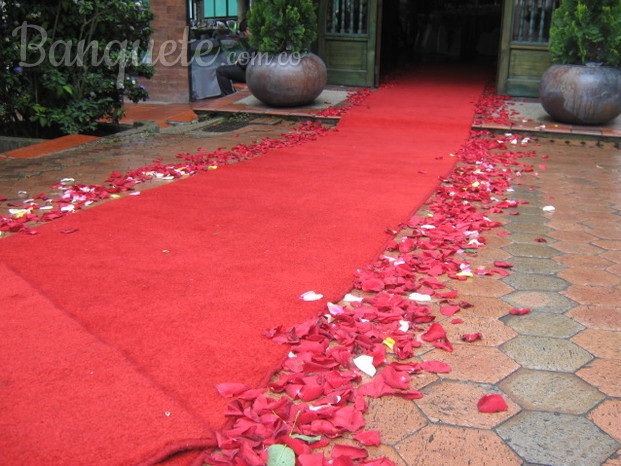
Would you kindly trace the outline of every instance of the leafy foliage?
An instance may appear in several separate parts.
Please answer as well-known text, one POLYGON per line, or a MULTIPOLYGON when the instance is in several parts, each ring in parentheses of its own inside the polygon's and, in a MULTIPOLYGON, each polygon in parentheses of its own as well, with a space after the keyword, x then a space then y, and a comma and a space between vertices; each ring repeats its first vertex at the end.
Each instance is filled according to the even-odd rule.
POLYGON ((317 35, 317 18, 312 0, 255 0, 248 14, 248 23, 251 34, 250 39, 250 44, 260 52, 271 54, 277 54, 282 52, 297 53, 307 52, 317 35))
POLYGON ((153 18, 148 0, 52 0, 44 1, 0 0, 0 28, 3 32, 0 50, 0 122, 4 128, 4 133, 32 137, 51 137, 57 135, 91 131, 96 128, 98 120, 106 116, 117 122, 122 115, 123 98, 137 102, 148 97, 146 90, 135 80, 136 76, 151 77, 153 72, 152 66, 140 63, 140 58, 148 48, 151 31, 150 24, 153 18))
POLYGON ((621 0, 563 0, 561 6, 554 12, 550 32, 550 51, 554 63, 573 64, 585 64, 589 61, 617 67, 621 65, 621 0))

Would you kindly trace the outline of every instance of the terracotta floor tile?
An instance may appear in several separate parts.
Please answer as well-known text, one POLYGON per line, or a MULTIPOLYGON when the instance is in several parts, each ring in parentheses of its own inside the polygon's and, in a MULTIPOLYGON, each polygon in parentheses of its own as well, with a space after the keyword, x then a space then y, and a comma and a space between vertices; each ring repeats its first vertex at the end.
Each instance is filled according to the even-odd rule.
POLYGON ((600 358, 621 360, 621 332, 592 329, 587 329, 572 338, 572 341, 588 351, 595 356, 600 358))
POLYGON ((502 441, 496 434, 490 431, 457 427, 432 425, 425 428, 401 442, 395 447, 409 466, 451 465, 504 466, 521 465, 522 461, 502 441))
POLYGON ((609 459, 605 462, 604 461, 603 466, 621 466, 621 450, 620 450, 616 452, 616 453, 613 457, 609 459))
POLYGON ((427 425, 427 420, 417 406, 416 402, 397 397, 390 396, 377 399, 371 399, 369 402, 369 407, 365 417, 366 425, 364 430, 381 430, 381 440, 383 444, 392 445, 400 441, 407 436, 421 429, 427 425))
POLYGON ((417 401, 418 406, 432 423, 438 423, 458 426, 490 429, 516 414, 521 409, 512 400, 505 396, 505 400, 509 410, 495 413, 482 413, 478 411, 477 403, 485 395, 500 393, 491 386, 472 383, 449 381, 442 381, 422 391, 426 395, 417 401))
POLYGON ((556 275, 573 284, 579 285, 600 286, 614 286, 621 283, 621 277, 603 270, 597 269, 575 268, 572 268, 561 271, 556 275))
POLYGON ((565 253, 570 253, 582 255, 597 255, 603 253, 602 249, 597 247, 592 244, 585 243, 573 241, 560 241, 553 244, 553 247, 558 250, 565 253))
POLYGON ((452 317, 443 320, 443 324, 450 342, 459 342, 463 334, 471 334, 480 333, 484 336, 480 339, 468 344, 472 345, 493 346, 498 346, 516 336, 517 334, 507 325, 495 318, 475 317, 464 316, 461 312, 452 317), (463 323, 452 325, 449 323, 454 317, 458 317, 465 321, 463 323))
POLYGON ((495 383, 501 380, 514 371, 519 367, 517 363, 496 348, 492 347, 478 346, 472 346, 459 344, 457 350, 451 353, 439 349, 435 349, 422 356, 424 361, 437 360, 449 364, 452 368, 452 372, 445 374, 439 374, 441 379, 448 379, 486 383, 495 383))
POLYGON ((511 292, 513 288, 498 280, 487 278, 474 277, 464 281, 458 281, 456 280, 451 282, 451 288, 457 290, 461 296, 473 296, 496 297, 501 297, 511 292))
POLYGON ((588 306, 579 306, 569 311, 566 315, 586 326, 593 329, 612 330, 621 331, 621 307, 603 306, 590 305, 588 306))
POLYGON ((563 264, 568 267, 581 268, 588 268, 605 269, 610 266, 614 265, 614 263, 604 258, 597 256, 593 256, 581 254, 565 254, 555 258, 556 261, 563 264))
POLYGON ((596 359, 587 364, 587 365, 575 373, 577 375, 598 389, 603 393, 609 396, 616 397, 621 397, 621 360, 615 359, 596 359))
POLYGON ((601 257, 616 263, 616 264, 620 264, 621 262, 621 251, 610 251, 601 255, 601 257))
POLYGON ((462 309, 455 317, 483 317, 498 318, 508 314, 513 307, 502 300, 503 299, 478 296, 463 296, 464 300, 473 305, 473 307, 462 309))
POLYGON ((580 242, 584 243, 588 243, 592 241, 597 240, 597 238, 588 233, 580 231, 565 231, 556 229, 558 230, 549 233, 549 236, 562 241, 580 242))
POLYGON ((621 241, 619 240, 597 240, 599 241, 594 241, 592 244, 605 250, 612 250, 621 251, 621 241))
POLYGON ((569 298, 581 304, 596 304, 608 306, 617 306, 621 301, 621 290, 615 288, 597 287, 578 285, 572 285, 564 293, 569 298))
POLYGON ((590 419, 605 432, 612 437, 621 442, 621 400, 606 400, 588 415, 589 420, 590 419))

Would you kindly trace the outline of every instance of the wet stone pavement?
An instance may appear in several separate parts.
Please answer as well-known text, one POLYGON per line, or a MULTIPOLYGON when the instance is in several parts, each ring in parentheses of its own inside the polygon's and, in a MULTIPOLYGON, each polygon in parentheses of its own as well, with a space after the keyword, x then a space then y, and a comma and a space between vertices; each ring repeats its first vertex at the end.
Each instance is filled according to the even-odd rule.
MULTIPOLYGON (((537 174, 526 174, 513 187, 512 199, 529 201, 517 208, 518 215, 494 215, 504 226, 486 235, 488 242, 475 258, 467 258, 475 267, 499 260, 514 264, 510 276, 476 277, 449 285, 474 306, 460 311, 461 326, 445 326, 456 349, 451 354, 437 349, 423 350, 415 356, 420 360, 438 360, 450 364, 454 370, 447 374, 424 373, 414 377, 414 385, 426 395, 423 399, 411 401, 391 396, 371 401, 366 418, 368 430, 380 429, 383 445, 367 448, 373 457, 386 456, 399 465, 471 464, 476 465, 621 465, 621 213, 621 149, 613 142, 582 141, 555 135, 530 146, 539 155, 548 155, 537 174), (503 394, 509 410, 493 414, 479 413, 476 403, 484 394, 503 394), (459 334, 481 332, 485 337, 472 343, 461 343, 459 334), (530 313, 519 317, 508 314, 512 308, 532 308, 530 313)), ((63 178, 74 178, 78 183, 99 184, 113 171, 123 172, 153 163, 154 158, 175 163, 177 153, 247 144, 264 137, 275 137, 291 128, 294 122, 260 116, 242 128, 226 133, 207 132, 189 126, 164 132, 100 142, 38 158, 0 161, 0 196, 16 201, 43 192, 50 193, 50 187, 63 178)), ((168 181, 159 180, 138 185, 138 189, 153 187, 168 181)), ((355 443, 344 438, 340 443, 355 443)))

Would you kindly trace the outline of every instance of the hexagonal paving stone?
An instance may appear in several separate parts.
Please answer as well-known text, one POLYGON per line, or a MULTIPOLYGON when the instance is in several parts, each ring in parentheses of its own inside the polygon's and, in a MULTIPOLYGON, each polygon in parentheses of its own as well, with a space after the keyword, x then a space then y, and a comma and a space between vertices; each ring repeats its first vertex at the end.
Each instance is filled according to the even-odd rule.
POLYGON ((462 318, 469 316, 472 317, 483 317, 498 318, 508 313, 512 308, 512 306, 506 303, 500 298, 496 298, 476 296, 463 296, 464 300, 473 305, 472 307, 464 308, 452 318, 450 320, 457 317, 462 318))
POLYGON ((503 300, 515 307, 522 308, 531 308, 539 312, 558 313, 563 313, 579 305, 574 301, 558 293, 546 292, 524 291, 517 291, 502 297, 503 300))
POLYGON ((532 463, 552 465, 571 465, 580 466, 600 464, 618 449, 619 444, 609 436, 603 433, 589 420, 579 416, 542 412, 522 412, 496 429, 499 435, 525 460, 532 463))
POLYGON ((609 251, 600 256, 618 264, 621 263, 621 251, 609 251))
POLYGON ((604 330, 587 329, 572 338, 572 341, 596 356, 601 358, 610 359, 621 359, 621 332, 617 332, 604 330))
POLYGON ((588 268, 605 269, 610 266, 614 265, 614 262, 609 261, 606 259, 599 256, 595 256, 578 254, 567 254, 554 258, 554 260, 568 267, 579 268, 588 268))
POLYGON ((447 379, 469 381, 484 383, 495 383, 501 380, 514 371, 519 367, 515 362, 496 348, 492 347, 478 346, 460 345, 452 354, 440 349, 435 349, 423 355, 422 359, 426 361, 433 360, 441 361, 451 365, 452 371, 445 374, 439 374, 441 379, 447 379))
POLYGON ((603 250, 591 244, 579 242, 569 241, 560 241, 555 243, 551 246, 558 250, 565 253, 598 255, 603 252, 603 250))
POLYGON ((512 222, 503 226, 509 231, 517 233, 528 233, 542 235, 548 234, 550 230, 545 224, 520 223, 516 222, 512 222))
POLYGON ((516 290, 521 291, 542 291, 546 292, 557 291, 561 291, 565 289, 569 286, 569 283, 562 279, 548 275, 531 273, 514 273, 502 279, 502 280, 516 290))
POLYGON ((448 426, 432 425, 407 438, 395 447, 408 465, 449 465, 466 464, 481 466, 500 466, 521 465, 522 461, 518 457, 496 434, 490 431, 448 426))
POLYGON ((549 232, 549 236, 550 236, 561 241, 569 241, 576 242, 589 243, 593 241, 599 239, 586 232, 580 231, 569 231, 557 230, 549 232))
POLYGON ((603 466, 621 466, 621 449, 614 454, 604 463, 603 462, 603 466))
POLYGON ((504 397, 509 409, 505 411, 496 413, 482 413, 478 411, 477 404, 481 397, 490 394, 503 394, 491 386, 487 385, 464 382, 442 381, 423 390, 425 395, 422 399, 416 400, 417 404, 431 422, 467 427, 486 428, 492 428, 517 413, 520 409, 510 398, 504 397))
POLYGON ((501 383, 500 387, 507 395, 515 400, 523 409, 557 412, 569 414, 582 414, 589 410, 604 398, 603 394, 579 378, 572 374, 521 369, 511 375, 501 383))
POLYGON ((550 246, 539 244, 527 244, 521 243, 515 244, 515 243, 508 246, 501 248, 513 255, 513 256, 522 257, 527 257, 550 258, 557 256, 561 253, 550 246))
POLYGON ((621 231, 617 228, 597 228, 592 230, 591 229, 591 234, 595 236, 600 239, 613 240, 621 240, 621 231))
MULTIPOLYGON (((502 322, 495 318, 475 317, 468 317, 460 313, 455 317, 460 317, 464 322, 460 324, 451 325, 451 324, 443 324, 449 341, 454 342, 459 342, 464 334, 482 333, 483 338, 467 344, 472 345, 497 346, 513 338, 518 334, 513 330, 502 322)), ((445 319, 447 320, 453 319, 452 317, 445 319)))
POLYGON ((569 268, 558 273, 558 277, 562 278, 571 283, 577 285, 600 286, 613 286, 621 283, 621 277, 601 269, 569 268))
POLYGON ((550 259, 519 257, 513 257, 510 262, 515 265, 512 269, 513 272, 548 274, 554 274, 564 269, 564 266, 551 259, 550 259))
POLYGON ((600 428, 609 435, 619 441, 621 441, 621 400, 607 400, 590 413, 588 417, 600 428))
POLYGON ((397 397, 389 396, 370 400, 368 410, 365 414, 366 430, 381 430, 381 440, 383 444, 393 445, 407 436, 419 430, 427 425, 427 420, 417 407, 414 402, 397 397))
POLYGON ((621 397, 621 360, 616 360, 598 359, 592 361, 575 374, 580 377, 592 385, 596 387, 602 392, 609 396, 617 397, 621 397))
POLYGON ((522 316, 509 315, 502 319, 504 322, 520 334, 525 335, 559 338, 569 338, 585 328, 584 327, 565 315, 539 312, 532 312, 522 316))
POLYGON ((569 298, 581 304, 592 304, 610 306, 617 306, 621 301, 621 289, 608 287, 595 287, 580 285, 572 285, 563 293, 569 298))
POLYGON ((606 250, 621 250, 621 240, 599 240, 592 243, 596 246, 606 250))
POLYGON ((609 267, 606 270, 610 273, 614 274, 621 277, 621 264, 616 264, 616 265, 609 267))
POLYGON ((590 328, 609 330, 621 330, 621 307, 603 306, 596 306, 591 305, 587 306, 579 306, 569 311, 566 315, 590 328))
MULTIPOLYGON (((555 243, 557 241, 553 238, 549 237, 544 234, 532 233, 512 233, 509 237, 512 241, 508 244, 516 243, 520 243, 528 245, 533 245, 531 244, 538 243, 534 240, 541 238, 546 239, 548 245, 555 243)), ((501 246, 503 249, 505 248, 501 246)))
POLYGON ((561 372, 573 372, 581 367, 593 358, 587 351, 586 351, 572 342, 564 340, 551 338, 524 336, 519 336, 501 346, 501 350, 511 357, 525 368, 540 370, 556 371, 561 372))
POLYGON ((470 296, 501 297, 513 291, 513 289, 498 279, 477 277, 463 281, 455 281, 451 282, 451 288, 457 290, 460 295, 470 296))

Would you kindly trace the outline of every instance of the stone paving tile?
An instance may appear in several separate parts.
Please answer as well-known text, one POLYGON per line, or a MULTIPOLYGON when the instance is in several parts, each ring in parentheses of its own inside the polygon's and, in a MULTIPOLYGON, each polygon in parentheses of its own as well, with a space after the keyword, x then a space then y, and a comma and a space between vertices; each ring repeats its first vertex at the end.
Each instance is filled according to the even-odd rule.
POLYGON ((539 371, 520 369, 501 382, 500 387, 503 391, 523 408, 527 410, 549 411, 570 414, 583 414, 592 408, 604 398, 603 394, 589 384, 574 375, 555 372, 539 371))
POLYGON ((522 273, 529 273, 548 274, 552 275, 564 269, 562 265, 552 259, 551 259, 516 257, 512 257, 511 262, 514 266, 511 271, 522 273))
POLYGON ((569 298, 558 293, 527 291, 517 291, 502 297, 503 300, 515 307, 522 308, 530 308, 540 312, 559 313, 563 313, 577 306, 579 304, 569 298))
POLYGON ((613 438, 620 442, 621 442, 621 400, 606 400, 599 406, 589 414, 588 418, 592 420, 596 425, 613 438))
POLYGON ((586 268, 605 269, 610 266, 614 265, 615 263, 599 256, 592 256, 581 254, 566 254, 555 258, 556 261, 568 267, 579 268, 586 268))
POLYGON ((553 244, 553 247, 558 250, 565 253, 571 253, 583 255, 591 254, 594 255, 600 254, 604 250, 592 244, 570 241, 558 241, 553 244))
POLYGON ((497 298, 478 296, 462 296, 464 300, 473 305, 472 307, 461 309, 459 313, 454 316, 463 318, 468 316, 473 317, 482 317, 499 318, 509 313, 513 306, 505 302, 501 299, 497 298))
POLYGON ((569 268, 558 273, 557 276, 566 280, 567 281, 577 285, 598 286, 614 286, 621 283, 621 277, 603 270, 598 269, 576 268, 569 268))
POLYGON ((594 304, 609 306, 618 306, 621 301, 621 290, 617 288, 603 287, 596 287, 580 285, 573 285, 563 292, 567 297, 581 304, 587 305, 594 304))
POLYGON ((621 250, 621 240, 600 240, 592 242, 592 244, 603 249, 608 250, 617 250, 617 251, 621 250))
POLYGON ((575 373, 577 375, 607 395, 615 397, 621 397, 621 360, 617 359, 596 359, 587 364, 587 365, 575 373))
POLYGON ((549 222, 546 226, 552 230, 567 231, 584 232, 588 232, 592 231, 590 227, 581 223, 578 223, 574 220, 576 219, 573 213, 570 218, 564 221, 559 217, 557 216, 549 222))
POLYGON ((543 337, 519 336, 501 346, 501 350, 512 358, 523 367, 531 369, 564 372, 573 372, 581 367, 592 359, 591 355, 579 346, 571 342, 566 340, 543 337))
POLYGON ((514 233, 507 237, 510 238, 512 243, 531 245, 534 244, 539 244, 535 240, 543 238, 548 242, 543 244, 555 244, 556 240, 544 234, 530 233, 514 233))
POLYGON ((536 336, 558 338, 569 338, 584 329, 585 327, 576 322, 571 318, 561 314, 536 312, 532 312, 522 316, 509 315, 502 319, 507 325, 517 332, 522 335, 536 336))
POLYGON ((504 228, 512 232, 517 233, 527 233, 540 235, 544 235, 549 234, 550 230, 548 226, 543 223, 538 224, 524 223, 520 223, 517 222, 504 225, 504 228))
POLYGON ((621 251, 609 251, 605 253, 600 256, 615 263, 620 265, 621 261, 621 251))
POLYGON ((621 332, 592 329, 587 329, 572 338, 572 341, 588 351, 597 357, 608 359, 621 359, 621 332))
POLYGON ((606 462, 602 464, 605 466, 621 466, 621 450, 615 453, 617 454, 613 454, 611 458, 606 461, 606 462))
POLYGON ((468 381, 493 384, 501 380, 518 368, 518 364, 498 349, 494 347, 478 346, 463 344, 458 344, 456 351, 449 353, 443 350, 435 349, 423 355, 422 359, 426 361, 433 360, 443 361, 452 367, 452 372, 445 374, 439 374, 441 379, 446 379, 468 381))
POLYGON ((499 435, 525 460, 532 463, 546 465, 561 465, 574 466, 596 465, 600 464, 613 454, 619 447, 619 443, 609 436, 600 431, 591 421, 583 417, 565 414, 542 412, 522 412, 496 429, 499 435))
POLYGON ((601 306, 590 305, 588 306, 580 306, 573 309, 566 314, 573 319, 590 328, 621 331, 621 307, 601 306))
POLYGON ((492 386, 465 382, 441 381, 423 390, 425 396, 416 402, 418 406, 432 423, 439 423, 459 426, 490 429, 516 414, 521 408, 510 399, 504 396, 509 410, 496 413, 482 413, 478 411, 477 403, 483 396, 491 394, 503 394, 492 386))
POLYGON ((450 287, 458 291, 459 295, 468 296, 501 297, 511 292, 512 288, 501 281, 497 279, 476 277, 468 280, 452 282, 450 287))
POLYGON ((393 445, 401 440, 406 436, 416 432, 427 425, 427 419, 413 401, 397 397, 391 396, 370 400, 368 410, 365 414, 366 423, 365 430, 377 430, 381 429, 382 443, 389 445, 393 445))
POLYGON ((509 466, 523 464, 520 459, 496 434, 491 431, 449 426, 431 425, 414 434, 398 444, 396 448, 408 465, 413 466, 448 465, 509 466), (472 448, 475 444, 477 448, 472 448))
MULTIPOLYGON (((457 342, 461 340, 462 335, 467 334, 481 333, 484 337, 468 344, 472 345, 497 346, 513 338, 517 335, 511 328, 495 318, 475 317, 464 316, 460 312, 459 317, 465 322, 454 325, 442 323, 450 342, 457 342)), ((444 319, 450 321, 453 317, 444 319)))
POLYGON ((532 244, 519 243, 510 245, 502 248, 513 256, 524 257, 547 258, 552 258, 559 255, 561 253, 552 247, 542 244, 533 242, 532 244))
POLYGON ((571 242, 588 243, 592 241, 598 239, 590 234, 586 232, 578 231, 580 232, 574 231, 557 230, 549 232, 549 236, 550 236, 561 241, 567 242, 571 242))
POLYGON ((565 290, 569 286, 568 282, 560 278, 543 274, 527 273, 517 273, 513 273, 501 280, 506 283, 516 290, 521 291, 539 291, 548 292, 565 290))

